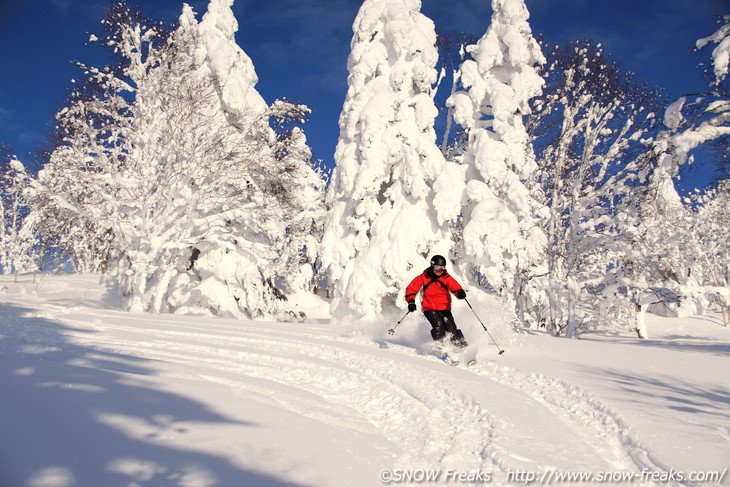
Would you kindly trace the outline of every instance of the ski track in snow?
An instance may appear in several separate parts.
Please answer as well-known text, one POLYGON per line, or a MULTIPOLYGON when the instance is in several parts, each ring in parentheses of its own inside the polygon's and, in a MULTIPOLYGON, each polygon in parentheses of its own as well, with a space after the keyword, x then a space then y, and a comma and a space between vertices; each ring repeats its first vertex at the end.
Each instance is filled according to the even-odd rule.
POLYGON ((326 326, 244 322, 233 324, 223 321, 214 330, 184 318, 137 315, 130 321, 126 313, 84 309, 80 307, 46 306, 33 316, 53 319, 82 330, 91 328, 102 333, 75 332, 73 328, 62 331, 76 344, 155 361, 161 376, 204 381, 228 387, 234 394, 251 397, 323 424, 345 425, 354 431, 371 432, 373 428, 400 453, 390 468, 441 468, 492 472, 499 485, 510 471, 616 471, 667 470, 643 445, 623 419, 599 401, 573 385, 552 378, 499 364, 499 359, 484 359, 470 368, 446 366, 437 359, 399 345, 335 336, 332 329, 326 326))

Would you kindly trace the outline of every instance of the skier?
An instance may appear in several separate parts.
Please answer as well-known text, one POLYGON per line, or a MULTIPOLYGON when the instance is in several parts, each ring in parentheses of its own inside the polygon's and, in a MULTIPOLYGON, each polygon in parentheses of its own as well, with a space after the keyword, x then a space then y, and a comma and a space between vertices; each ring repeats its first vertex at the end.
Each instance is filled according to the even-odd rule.
POLYGON ((408 312, 414 312, 417 308, 415 302, 416 295, 421 291, 422 299, 421 306, 424 314, 432 326, 431 334, 434 341, 442 341, 449 334, 450 340, 457 348, 462 349, 466 347, 467 343, 462 332, 456 326, 451 310, 451 293, 459 299, 466 299, 466 294, 461 286, 446 270, 446 259, 440 255, 434 255, 430 262, 430 267, 417 277, 407 286, 405 298, 408 303, 408 312))

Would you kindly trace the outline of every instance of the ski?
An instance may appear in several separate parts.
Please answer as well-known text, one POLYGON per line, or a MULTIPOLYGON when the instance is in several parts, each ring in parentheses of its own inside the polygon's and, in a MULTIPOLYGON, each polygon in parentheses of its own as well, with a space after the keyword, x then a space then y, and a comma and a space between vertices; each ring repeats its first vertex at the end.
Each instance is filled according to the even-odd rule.
POLYGON ((460 361, 456 360, 449 355, 445 353, 441 355, 440 359, 444 362, 450 365, 455 366, 459 365, 460 361))
MULTIPOLYGON (((440 359, 444 362, 450 365, 455 366, 460 365, 461 361, 445 353, 441 355, 440 359)), ((476 365, 477 361, 474 359, 470 359, 472 360, 467 361, 465 365, 469 367, 476 365)))

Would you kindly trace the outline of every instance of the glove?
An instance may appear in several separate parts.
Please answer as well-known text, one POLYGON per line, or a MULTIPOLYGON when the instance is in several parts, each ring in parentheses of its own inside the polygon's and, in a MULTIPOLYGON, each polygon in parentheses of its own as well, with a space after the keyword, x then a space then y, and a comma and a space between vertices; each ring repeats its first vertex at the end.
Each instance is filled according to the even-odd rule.
POLYGON ((461 300, 466 298, 466 293, 463 289, 459 289, 456 293, 456 297, 461 300))
POLYGON ((408 310, 409 312, 413 312, 416 311, 417 308, 415 303, 413 302, 409 302, 408 306, 408 310))

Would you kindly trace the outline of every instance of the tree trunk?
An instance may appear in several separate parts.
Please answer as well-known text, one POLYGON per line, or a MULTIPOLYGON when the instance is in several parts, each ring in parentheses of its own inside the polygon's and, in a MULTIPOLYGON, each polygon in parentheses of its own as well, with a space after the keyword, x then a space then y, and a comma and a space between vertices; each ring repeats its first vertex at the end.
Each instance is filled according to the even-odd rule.
POLYGON ((636 310, 636 315, 635 320, 636 326, 635 330, 637 334, 639 339, 649 339, 648 331, 646 326, 645 317, 645 307, 641 304, 637 303, 635 308, 636 310))
POLYGON ((573 277, 568 277, 567 281, 568 293, 568 318, 566 338, 575 338, 575 334, 577 330, 577 307, 578 295, 580 291, 579 285, 573 277))
POLYGON ((556 283, 553 275, 551 274, 549 278, 548 292, 549 312, 549 318, 548 331, 552 334, 556 336, 559 334, 560 328, 558 325, 560 319, 561 313, 560 303, 561 299, 559 287, 556 283))
POLYGON ((727 328, 730 323, 730 302, 722 296, 718 295, 721 310, 723 319, 723 325, 727 328))
POLYGON ((525 280, 522 276, 521 272, 519 270, 515 272, 514 283, 514 289, 515 309, 517 317, 522 324, 525 325, 525 307, 526 309, 524 289, 525 285, 525 280))
MULTIPOLYGON (((454 107, 450 106, 447 113, 446 120, 446 126, 445 131, 440 149, 443 155, 446 156, 447 154, 448 142, 449 139, 453 121, 453 117, 454 107)), ((457 90, 459 77, 457 70, 453 70, 453 78, 451 92, 450 96, 453 96, 457 90)))
POLYGON ((169 311, 167 300, 170 283, 175 274, 173 269, 167 268, 157 284, 154 293, 152 303, 152 312, 161 314, 170 312, 169 311))

